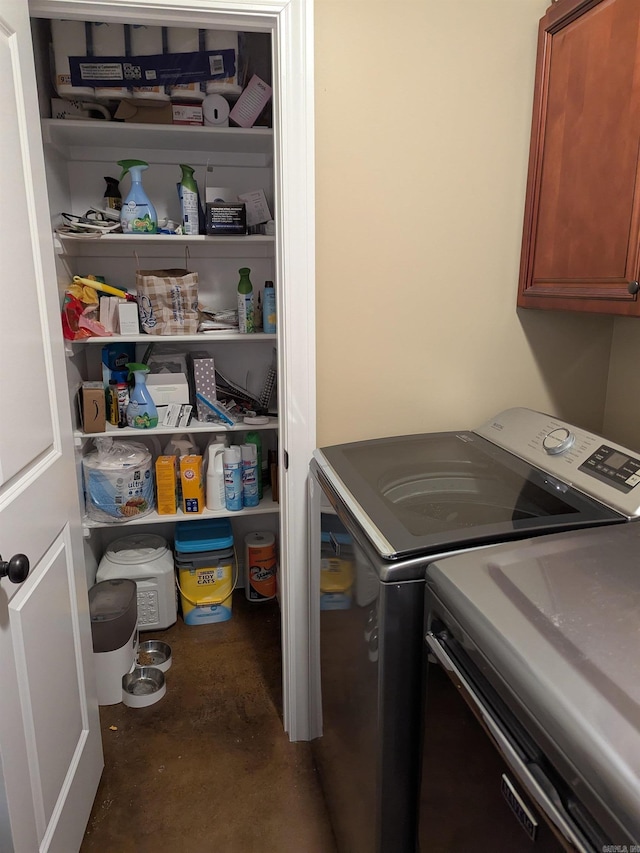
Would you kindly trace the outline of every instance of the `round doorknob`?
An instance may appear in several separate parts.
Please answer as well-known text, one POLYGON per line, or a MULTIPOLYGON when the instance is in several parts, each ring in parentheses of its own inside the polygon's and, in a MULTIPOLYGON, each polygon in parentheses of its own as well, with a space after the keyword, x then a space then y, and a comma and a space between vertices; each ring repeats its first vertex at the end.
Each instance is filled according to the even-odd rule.
POLYGON ((23 554, 16 554, 7 562, 2 560, 0 555, 0 578, 7 576, 11 582, 18 584, 24 582, 29 574, 30 566, 29 560, 27 556, 23 554))
POLYGON ((632 295, 633 295, 637 294, 640 289, 640 282, 636 281, 632 281, 628 283, 628 292, 632 295))

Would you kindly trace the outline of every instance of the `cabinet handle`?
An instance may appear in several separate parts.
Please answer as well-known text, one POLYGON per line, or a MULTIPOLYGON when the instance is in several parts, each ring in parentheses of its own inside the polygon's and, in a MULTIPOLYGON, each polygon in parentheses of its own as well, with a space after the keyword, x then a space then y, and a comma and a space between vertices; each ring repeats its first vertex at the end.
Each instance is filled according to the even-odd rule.
POLYGON ((640 282, 636 281, 630 281, 627 288, 630 294, 633 295, 637 294, 640 289, 640 282))

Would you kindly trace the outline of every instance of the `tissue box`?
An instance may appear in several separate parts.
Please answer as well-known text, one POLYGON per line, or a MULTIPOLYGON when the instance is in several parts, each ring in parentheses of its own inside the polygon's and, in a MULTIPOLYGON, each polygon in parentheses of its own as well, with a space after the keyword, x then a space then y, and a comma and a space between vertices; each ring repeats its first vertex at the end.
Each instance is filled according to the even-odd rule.
MULTIPOLYGON (((216 390, 215 365, 213 357, 201 357, 193 356, 193 371, 195 391, 212 401, 216 401, 216 390)), ((212 412, 207 406, 198 400, 196 408, 197 416, 198 420, 205 423, 209 421, 213 420, 212 412)))
POLYGON ((200 104, 186 102, 184 103, 171 103, 172 115, 172 123, 179 125, 203 125, 203 110, 200 104))
POLYGON ((165 406, 171 403, 189 403, 189 389, 186 375, 181 373, 165 373, 163 374, 149 374, 146 378, 146 385, 156 406, 165 406))

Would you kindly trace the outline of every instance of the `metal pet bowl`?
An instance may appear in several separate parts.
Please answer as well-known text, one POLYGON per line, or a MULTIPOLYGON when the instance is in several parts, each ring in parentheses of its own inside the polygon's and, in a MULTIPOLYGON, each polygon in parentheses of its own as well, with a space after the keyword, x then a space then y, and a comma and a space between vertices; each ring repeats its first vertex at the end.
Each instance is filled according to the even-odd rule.
POLYGON ((166 694, 166 686, 164 674, 161 670, 155 667, 136 667, 131 672, 124 675, 122 679, 122 700, 125 705, 135 708, 145 707, 154 704, 166 694))
POLYGON ((170 668, 172 663, 171 648, 168 644, 159 640, 146 640, 139 643, 138 653, 136 662, 138 667, 153 667, 165 672, 170 668))

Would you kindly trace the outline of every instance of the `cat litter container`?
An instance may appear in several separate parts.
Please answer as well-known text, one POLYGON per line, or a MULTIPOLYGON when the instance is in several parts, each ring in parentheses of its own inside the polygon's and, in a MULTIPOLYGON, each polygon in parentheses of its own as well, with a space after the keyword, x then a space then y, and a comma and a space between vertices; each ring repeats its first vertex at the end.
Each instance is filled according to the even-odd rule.
POLYGON ((193 625, 228 621, 232 615, 232 595, 237 579, 237 571, 231 525, 228 519, 204 519, 192 522, 177 522, 175 534, 175 564, 183 618, 186 625, 193 625))

